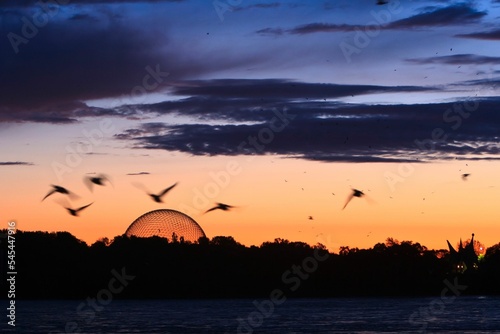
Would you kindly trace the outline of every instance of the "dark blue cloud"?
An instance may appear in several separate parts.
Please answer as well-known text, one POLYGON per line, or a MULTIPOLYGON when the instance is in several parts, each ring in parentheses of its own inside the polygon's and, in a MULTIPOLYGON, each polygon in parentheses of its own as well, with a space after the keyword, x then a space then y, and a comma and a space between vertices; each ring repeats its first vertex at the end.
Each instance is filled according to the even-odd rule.
POLYGON ((467 38, 485 40, 500 40, 500 29, 496 29, 494 30, 481 32, 477 32, 465 34, 459 34, 455 35, 456 37, 467 38))
POLYGON ((286 114, 294 116, 284 121, 278 115, 283 109, 263 108, 256 113, 249 110, 232 113, 213 113, 212 117, 226 120, 216 125, 204 123, 172 125, 160 123, 143 124, 138 128, 130 129, 116 136, 117 139, 129 141, 137 148, 187 152, 194 155, 227 155, 274 154, 318 161, 384 162, 411 161, 419 162, 448 159, 469 155, 478 158, 490 159, 500 153, 498 142, 500 130, 500 115, 496 112, 500 107, 500 98, 465 100, 454 103, 446 103, 407 105, 333 105, 319 109, 316 102, 291 103, 286 108, 286 114))
POLYGON ((485 56, 472 54, 456 54, 454 55, 444 56, 440 56, 421 58, 416 58, 408 59, 405 61, 417 64, 438 64, 457 65, 472 64, 476 65, 491 64, 500 64, 500 57, 485 56))
POLYGON ((307 98, 315 99, 326 98, 336 98, 354 95, 395 92, 421 92, 435 90, 435 88, 430 88, 414 86, 388 86, 366 85, 350 85, 310 83, 300 82, 284 79, 218 79, 220 80, 200 81, 190 81, 178 86, 172 88, 172 93, 176 95, 197 96, 205 96, 226 98, 270 98, 274 99, 307 98))
POLYGON ((388 29, 407 29, 423 27, 434 27, 454 25, 463 25, 477 22, 482 18, 487 15, 487 12, 477 10, 469 4, 458 4, 423 12, 416 15, 389 23, 385 28, 388 29))
POLYGON ((276 8, 281 6, 281 3, 275 2, 271 3, 260 3, 252 4, 244 6, 237 6, 232 9, 234 11, 241 11, 253 9, 269 9, 276 8))
MULTIPOLYGON (((479 11, 467 4, 456 4, 441 8, 431 7, 418 14, 403 19, 390 22, 384 22, 382 21, 378 23, 378 29, 385 30, 391 30, 395 29, 402 30, 410 30, 418 28, 423 28, 449 26, 470 24, 479 22, 488 13, 484 11, 479 11)), ((257 34, 264 35, 270 35, 297 34, 301 35, 315 33, 344 32, 355 31, 355 29, 370 29, 370 26, 356 25, 346 23, 342 24, 336 23, 314 22, 302 25, 289 29, 279 28, 264 28, 256 31, 257 34)))
POLYGON ((157 3, 166 2, 164 3, 173 2, 171 3, 187 1, 188 0, 56 0, 52 1, 44 0, 3 0, 0 4, 0 8, 5 7, 9 8, 14 7, 39 7, 41 3, 51 4, 52 6, 57 5, 63 6, 64 5, 70 5, 87 4, 89 5, 108 4, 139 3, 157 3))

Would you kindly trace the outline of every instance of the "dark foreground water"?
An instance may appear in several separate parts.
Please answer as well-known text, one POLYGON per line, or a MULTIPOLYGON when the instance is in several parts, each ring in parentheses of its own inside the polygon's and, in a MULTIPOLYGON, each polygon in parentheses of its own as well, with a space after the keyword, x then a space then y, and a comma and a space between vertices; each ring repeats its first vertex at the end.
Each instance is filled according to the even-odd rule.
MULTIPOLYGON (((398 298, 288 299, 278 306, 266 299, 222 300, 112 300, 108 305, 90 304, 84 300, 58 301, 16 301, 16 324, 15 331, 21 333, 284 333, 469 333, 500 333, 500 297, 471 297, 463 296, 445 299, 438 296, 434 298, 398 298)), ((8 318, 3 315, 3 323, 0 332, 9 332, 14 328, 7 325, 8 318)))

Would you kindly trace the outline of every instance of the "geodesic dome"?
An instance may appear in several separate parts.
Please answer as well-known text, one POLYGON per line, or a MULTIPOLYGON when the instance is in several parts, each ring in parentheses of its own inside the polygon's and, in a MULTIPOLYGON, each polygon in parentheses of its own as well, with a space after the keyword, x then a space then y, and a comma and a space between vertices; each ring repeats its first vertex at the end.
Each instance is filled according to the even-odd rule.
POLYGON ((172 234, 175 233, 178 238, 183 237, 185 241, 197 242, 200 237, 205 237, 205 233, 195 220, 185 214, 175 210, 165 209, 160 209, 145 213, 136 219, 128 228, 125 233, 126 236, 146 237, 157 236, 167 238, 168 240, 172 240, 172 234))

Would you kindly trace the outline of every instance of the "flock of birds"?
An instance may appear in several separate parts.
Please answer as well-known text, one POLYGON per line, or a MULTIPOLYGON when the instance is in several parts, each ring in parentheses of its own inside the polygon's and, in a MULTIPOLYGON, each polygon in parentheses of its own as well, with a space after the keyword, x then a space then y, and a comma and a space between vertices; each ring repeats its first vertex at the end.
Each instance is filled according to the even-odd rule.
MULTIPOLYGON (((104 186, 108 184, 112 185, 109 177, 103 173, 96 176, 84 176, 84 182, 92 193, 94 185, 104 186)), ((145 190, 147 195, 149 195, 152 200, 157 203, 163 203, 162 197, 172 190, 178 184, 177 182, 172 185, 164 189, 158 193, 152 193, 147 190, 140 184, 133 184, 137 187, 145 190)), ((43 197, 42 201, 54 194, 59 193, 67 196, 71 199, 75 199, 79 197, 73 192, 62 186, 51 184, 52 189, 43 197)), ((72 208, 67 200, 59 201, 59 202, 68 212, 71 216, 79 216, 79 212, 87 208, 93 204, 93 202, 77 208, 72 208)), ((222 203, 215 203, 215 205, 203 213, 207 213, 216 210, 228 211, 236 206, 234 206, 222 203)))
MULTIPOLYGON (((107 184, 113 185, 112 184, 109 177, 104 174, 100 174, 95 176, 88 176, 84 177, 84 182, 92 193, 94 185, 103 186, 107 184)), ((178 181, 158 193, 153 193, 144 188, 143 184, 134 183, 135 186, 145 191, 148 196, 156 203, 163 203, 162 198, 174 188, 178 185, 178 181)), ((50 196, 56 193, 67 195, 70 199, 74 199, 78 197, 75 193, 59 185, 51 185, 52 189, 43 197, 42 201, 43 201, 50 196)), ((78 216, 80 212, 93 204, 93 202, 77 208, 72 208, 67 200, 59 203, 68 211, 68 213, 73 216, 78 216)), ((354 197, 360 198, 362 197, 367 198, 365 193, 359 189, 352 188, 350 193, 342 209, 343 211, 354 197)), ((228 211, 236 207, 234 206, 223 203, 217 202, 214 206, 205 211, 204 214, 215 210, 228 211)), ((469 173, 463 173, 461 177, 463 181, 466 181, 471 174, 469 173)), ((313 216, 308 216, 308 220, 313 220, 313 216)))
MULTIPOLYGON (((351 193, 348 197, 346 202, 343 208, 342 207, 342 211, 347 205, 354 197, 359 197, 357 198, 363 197, 367 196, 366 195, 363 191, 356 189, 353 188, 351 193)), ((467 178, 472 174, 468 173, 463 173, 461 176, 461 177, 463 181, 467 181, 467 178)), ((311 215, 310 217, 309 215, 309 219, 312 219, 311 215)))

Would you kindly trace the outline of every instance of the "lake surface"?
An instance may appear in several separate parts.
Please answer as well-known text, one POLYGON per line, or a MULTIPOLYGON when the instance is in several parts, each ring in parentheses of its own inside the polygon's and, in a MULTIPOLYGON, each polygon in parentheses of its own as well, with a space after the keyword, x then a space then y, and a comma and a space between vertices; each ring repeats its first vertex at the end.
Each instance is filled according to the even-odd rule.
MULTIPOLYGON (((318 299, 286 299, 278 306, 266 299, 212 300, 112 300, 106 305, 89 305, 85 300, 45 301, 16 301, 16 332, 27 333, 220 333, 401 333, 500 333, 500 297, 459 296, 454 299, 451 295, 446 300, 438 296, 433 298, 358 298, 318 299)), ((1 327, 3 332, 10 332, 3 315, 4 321, 1 327)))

